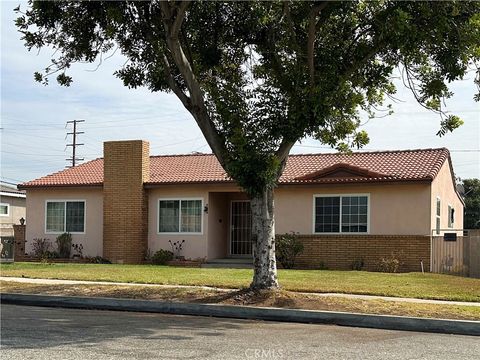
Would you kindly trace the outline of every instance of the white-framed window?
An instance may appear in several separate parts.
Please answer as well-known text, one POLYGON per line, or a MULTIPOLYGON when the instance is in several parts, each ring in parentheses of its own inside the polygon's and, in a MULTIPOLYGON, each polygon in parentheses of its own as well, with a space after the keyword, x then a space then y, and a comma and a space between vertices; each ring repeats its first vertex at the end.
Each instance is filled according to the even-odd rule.
POLYGON ((203 199, 199 198, 189 198, 181 199, 158 199, 158 233, 178 233, 201 234, 203 226, 203 218, 202 214, 203 208, 203 199))
POLYGON ((45 207, 45 232, 54 234, 67 232, 72 233, 85 233, 85 200, 47 200, 45 207))
POLYGON ((441 201, 440 197, 437 197, 436 200, 436 234, 438 235, 440 234, 441 222, 441 201))
POLYGON ((0 216, 5 216, 3 217, 9 216, 10 212, 10 204, 6 203, 0 203, 0 216))
POLYGON ((369 194, 344 194, 340 195, 314 195, 314 226, 313 233, 369 233, 369 209, 370 203, 369 198, 369 194))
POLYGON ((454 208, 450 205, 448 205, 448 226, 449 228, 453 228, 454 223, 455 219, 455 212, 454 208))

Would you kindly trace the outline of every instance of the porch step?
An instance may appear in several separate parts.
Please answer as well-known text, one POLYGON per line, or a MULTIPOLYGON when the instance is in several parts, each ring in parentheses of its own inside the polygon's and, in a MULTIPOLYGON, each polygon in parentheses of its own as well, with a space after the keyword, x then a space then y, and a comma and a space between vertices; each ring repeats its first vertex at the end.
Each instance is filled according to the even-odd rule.
POLYGON ((213 259, 201 265, 202 268, 242 268, 249 269, 253 268, 253 259, 249 258, 223 258, 221 259, 213 259))

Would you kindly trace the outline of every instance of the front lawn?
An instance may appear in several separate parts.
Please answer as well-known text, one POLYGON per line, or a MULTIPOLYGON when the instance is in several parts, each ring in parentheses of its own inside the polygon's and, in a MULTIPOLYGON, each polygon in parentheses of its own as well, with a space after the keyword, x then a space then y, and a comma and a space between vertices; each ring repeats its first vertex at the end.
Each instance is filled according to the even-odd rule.
MULTIPOLYGON (((475 279, 428 273, 424 274, 418 273, 392 274, 357 271, 299 270, 279 270, 279 282, 284 290, 300 292, 343 293, 390 296, 463 301, 480 301, 480 279, 475 279)), ((191 268, 143 265, 65 264, 16 263, 0 265, 0 274, 4 276, 57 279, 157 284, 210 286, 224 288, 240 288, 249 286, 252 276, 252 270, 246 269, 213 269, 191 268)))

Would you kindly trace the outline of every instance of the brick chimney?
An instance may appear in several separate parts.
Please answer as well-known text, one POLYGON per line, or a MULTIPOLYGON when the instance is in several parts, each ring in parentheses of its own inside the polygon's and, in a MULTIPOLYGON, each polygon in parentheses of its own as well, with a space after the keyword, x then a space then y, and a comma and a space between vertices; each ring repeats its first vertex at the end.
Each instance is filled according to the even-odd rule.
POLYGON ((147 224, 148 199, 143 184, 149 180, 150 163, 148 142, 139 140, 121 141, 104 142, 104 149, 103 218, 103 256, 115 263, 139 263, 143 261, 147 248, 147 239, 148 235, 147 224))

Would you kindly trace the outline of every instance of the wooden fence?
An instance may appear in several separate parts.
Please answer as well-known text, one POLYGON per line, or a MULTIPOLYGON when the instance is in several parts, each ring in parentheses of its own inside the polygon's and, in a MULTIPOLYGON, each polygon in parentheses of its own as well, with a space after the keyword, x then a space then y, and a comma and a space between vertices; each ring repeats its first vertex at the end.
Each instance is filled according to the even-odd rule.
POLYGON ((431 242, 431 272, 442 273, 480 278, 480 230, 446 229, 440 231, 442 235, 432 235, 431 242))

